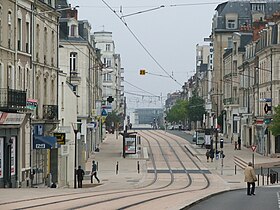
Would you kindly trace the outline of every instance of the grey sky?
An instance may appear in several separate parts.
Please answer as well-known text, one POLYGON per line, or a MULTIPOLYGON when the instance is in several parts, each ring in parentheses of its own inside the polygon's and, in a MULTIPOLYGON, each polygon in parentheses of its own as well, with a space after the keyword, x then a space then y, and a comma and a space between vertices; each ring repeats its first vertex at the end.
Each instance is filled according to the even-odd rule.
POLYGON ((129 108, 144 107, 158 107, 162 104, 157 98, 153 98, 138 96, 135 94, 144 95, 150 95, 149 93, 159 96, 163 96, 163 105, 166 98, 167 93, 181 90, 181 86, 190 76, 194 74, 195 66, 195 50, 196 44, 202 44, 204 38, 209 36, 211 32, 211 25, 212 17, 214 13, 219 1, 201 0, 203 1, 189 0, 159 0, 155 1, 147 0, 103 0, 109 5, 121 16, 120 9, 121 5, 123 15, 130 14, 136 12, 155 8, 165 4, 165 7, 155 10, 136 15, 125 17, 124 19, 128 26, 158 63, 162 66, 160 68, 136 40, 119 18, 106 6, 102 0, 67 0, 72 6, 79 5, 79 14, 78 18, 81 20, 88 20, 92 27, 92 31, 99 31, 103 30, 112 32, 116 47, 116 53, 121 54, 122 66, 125 71, 125 88, 128 105, 129 108), (149 73, 167 76, 166 71, 169 75, 173 76, 176 82, 170 78, 148 74, 141 76, 139 74, 139 69, 146 69, 149 73), (141 91, 129 84, 130 83, 148 92, 141 91), (181 5, 183 4, 189 4, 184 6, 169 6, 172 5, 181 5), (128 93, 135 93, 133 95, 128 93))

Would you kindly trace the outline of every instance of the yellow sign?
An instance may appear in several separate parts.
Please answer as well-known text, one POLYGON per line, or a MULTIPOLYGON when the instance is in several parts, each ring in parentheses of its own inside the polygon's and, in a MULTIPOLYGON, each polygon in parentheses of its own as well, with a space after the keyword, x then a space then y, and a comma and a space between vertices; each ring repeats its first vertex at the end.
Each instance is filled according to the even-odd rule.
POLYGON ((54 137, 56 137, 57 141, 57 143, 61 145, 65 145, 66 134, 64 133, 54 133, 54 137))

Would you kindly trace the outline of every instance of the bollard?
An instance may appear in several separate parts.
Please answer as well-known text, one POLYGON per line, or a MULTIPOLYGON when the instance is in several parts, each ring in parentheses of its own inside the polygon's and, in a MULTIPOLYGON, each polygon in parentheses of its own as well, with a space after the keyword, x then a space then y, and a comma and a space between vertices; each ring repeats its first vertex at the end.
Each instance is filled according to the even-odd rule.
POLYGON ((264 174, 262 174, 262 184, 264 187, 264 174))
POLYGON ((96 164, 96 169, 98 172, 98 161, 96 164))
POLYGON ((140 166, 139 161, 137 161, 137 165, 138 175, 140 172, 140 166))
POLYGON ((236 174, 236 164, 235 167, 234 171, 235 169, 235 176, 236 174))
POLYGON ((117 160, 116 169, 116 174, 118 174, 118 162, 117 160))
POLYGON ((278 173, 277 171, 276 176, 277 180, 276 180, 278 184, 278 173))
POLYGON ((258 186, 259 186, 259 173, 257 177, 258 177, 257 180, 258 178, 257 182, 258 186))

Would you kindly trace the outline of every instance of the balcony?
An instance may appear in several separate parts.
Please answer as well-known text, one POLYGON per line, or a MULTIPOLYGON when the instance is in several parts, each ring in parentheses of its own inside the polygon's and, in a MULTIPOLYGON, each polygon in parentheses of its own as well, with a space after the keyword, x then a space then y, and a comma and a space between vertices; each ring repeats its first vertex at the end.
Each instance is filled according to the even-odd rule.
POLYGON ((24 109, 26 106, 26 91, 17 90, 4 88, 0 88, 0 111, 16 111, 20 109, 24 109))
POLYGON ((225 105, 230 105, 239 104, 239 98, 231 97, 232 98, 227 98, 223 99, 224 106, 225 105))
POLYGON ((230 79, 233 77, 237 77, 237 72, 234 72, 226 74, 225 73, 224 78, 225 80, 230 79))
POLYGON ((58 120, 58 106, 56 105, 43 105, 43 119, 46 120, 58 120))

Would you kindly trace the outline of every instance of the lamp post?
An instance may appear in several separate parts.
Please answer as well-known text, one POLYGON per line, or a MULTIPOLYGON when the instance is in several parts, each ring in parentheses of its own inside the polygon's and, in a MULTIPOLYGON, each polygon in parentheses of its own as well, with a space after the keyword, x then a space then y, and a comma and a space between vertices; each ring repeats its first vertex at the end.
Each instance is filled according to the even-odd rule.
POLYGON ((77 141, 78 125, 79 124, 77 121, 76 123, 72 123, 72 127, 74 132, 75 137, 74 138, 74 189, 78 188, 77 187, 76 171, 77 169, 77 141))

